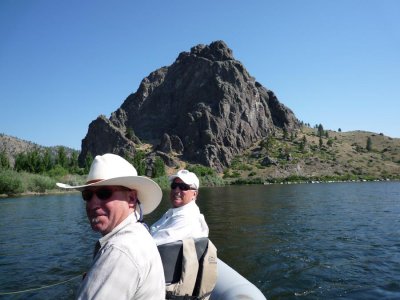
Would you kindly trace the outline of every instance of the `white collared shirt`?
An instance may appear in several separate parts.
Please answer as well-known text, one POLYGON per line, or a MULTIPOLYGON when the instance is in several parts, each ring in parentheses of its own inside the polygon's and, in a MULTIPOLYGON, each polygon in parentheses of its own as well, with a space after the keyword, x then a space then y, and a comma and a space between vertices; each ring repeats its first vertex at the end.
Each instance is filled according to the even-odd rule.
POLYGON ((163 268, 160 256, 154 241, 143 224, 137 222, 134 214, 131 214, 113 230, 99 240, 101 247, 94 258, 92 265, 81 285, 76 299, 126 299, 159 300, 165 298, 165 282, 163 268))
POLYGON ((209 229, 203 214, 200 213, 200 210, 195 201, 192 201, 185 205, 177 208, 171 208, 155 223, 150 227, 150 232, 157 244, 157 245, 164 244, 188 238, 193 238, 208 237, 209 229))

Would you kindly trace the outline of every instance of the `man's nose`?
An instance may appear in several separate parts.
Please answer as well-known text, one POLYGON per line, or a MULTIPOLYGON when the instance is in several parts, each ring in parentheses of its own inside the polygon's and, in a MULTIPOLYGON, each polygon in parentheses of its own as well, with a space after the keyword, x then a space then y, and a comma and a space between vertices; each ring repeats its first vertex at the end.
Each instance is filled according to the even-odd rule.
POLYGON ((92 196, 90 199, 91 200, 86 201, 86 205, 88 208, 92 208, 97 207, 101 205, 101 201, 94 192, 92 196))

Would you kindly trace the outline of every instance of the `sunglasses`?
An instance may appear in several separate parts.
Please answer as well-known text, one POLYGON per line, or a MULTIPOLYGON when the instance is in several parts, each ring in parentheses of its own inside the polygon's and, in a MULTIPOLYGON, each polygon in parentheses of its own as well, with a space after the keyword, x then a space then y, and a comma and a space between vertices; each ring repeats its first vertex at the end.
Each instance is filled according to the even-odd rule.
POLYGON ((112 196, 115 191, 128 191, 129 189, 124 187, 114 188, 107 187, 104 187, 94 190, 87 189, 82 191, 82 197, 84 201, 89 201, 92 199, 93 195, 96 195, 100 200, 105 201, 107 200, 112 196))
POLYGON ((185 191, 193 189, 191 187, 191 186, 184 183, 178 182, 180 183, 176 182, 172 182, 174 183, 171 183, 171 189, 173 190, 177 188, 178 186, 180 190, 185 191))

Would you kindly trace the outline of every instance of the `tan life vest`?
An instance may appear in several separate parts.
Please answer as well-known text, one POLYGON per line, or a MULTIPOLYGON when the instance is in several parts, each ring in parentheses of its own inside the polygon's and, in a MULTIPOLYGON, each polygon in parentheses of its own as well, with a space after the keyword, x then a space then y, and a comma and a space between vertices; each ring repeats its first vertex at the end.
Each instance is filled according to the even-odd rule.
POLYGON ((215 286, 217 278, 217 250, 213 243, 207 238, 200 238, 198 239, 187 239, 174 243, 162 245, 158 246, 164 267, 164 272, 166 276, 166 299, 173 299, 177 300, 190 299, 202 299, 206 300, 210 298, 211 293, 215 286), (172 267, 167 265, 167 260, 172 258, 174 261, 177 250, 178 254, 176 264, 172 267), (171 269, 175 276, 180 273, 179 279, 170 279, 171 269))

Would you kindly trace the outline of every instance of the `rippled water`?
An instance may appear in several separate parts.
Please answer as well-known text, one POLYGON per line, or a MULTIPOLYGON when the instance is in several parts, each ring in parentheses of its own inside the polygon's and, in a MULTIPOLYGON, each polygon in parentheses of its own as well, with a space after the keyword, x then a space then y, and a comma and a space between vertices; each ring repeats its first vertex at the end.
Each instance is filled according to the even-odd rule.
MULTIPOLYGON (((400 299, 400 183, 396 182, 375 183, 347 183, 252 186, 239 186, 201 189, 198 203, 205 215, 211 231, 210 235, 222 259, 259 287, 264 294, 270 299, 400 299)), ((80 281, 80 275, 88 268, 97 235, 91 232, 85 216, 83 202, 77 194, 51 196, 27 197, 0 200, 0 293, 8 293, 38 288, 50 285, 59 284, 48 288, 6 295, 0 295, 0 299, 72 299, 80 281)), ((162 204, 146 221, 151 224, 168 208, 167 191, 162 204)))

